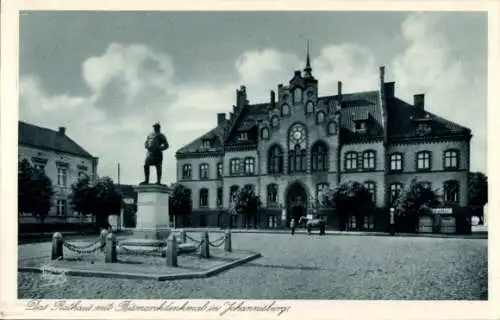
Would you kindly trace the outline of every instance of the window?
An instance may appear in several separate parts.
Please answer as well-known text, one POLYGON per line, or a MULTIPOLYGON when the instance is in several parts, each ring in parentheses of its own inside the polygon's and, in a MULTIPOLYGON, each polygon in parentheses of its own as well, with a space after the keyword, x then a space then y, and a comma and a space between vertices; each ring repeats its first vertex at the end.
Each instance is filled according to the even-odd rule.
POLYGON ((353 152, 347 152, 345 155, 345 169, 348 171, 353 171, 357 169, 357 153, 353 152))
POLYGON ((273 116, 271 120, 271 124, 273 128, 277 128, 279 125, 279 120, 278 116, 273 116))
POLYGON ((319 143, 314 144, 311 151, 311 161, 312 171, 315 172, 328 171, 328 150, 326 145, 322 142, 317 142, 319 143))
POLYGON ((237 195, 239 188, 238 186, 234 185, 230 187, 230 203, 234 203, 236 200, 237 195))
POLYGON ((202 142, 202 146, 205 148, 210 148, 211 144, 209 139, 204 139, 202 142))
POLYGON ((363 227, 366 230, 373 230, 374 228, 374 216, 372 215, 368 215, 370 216, 364 216, 363 227))
POLYGON ((328 130, 327 130, 329 135, 335 135, 337 131, 337 127, 335 122, 330 122, 328 125, 328 130))
POLYGON ((299 172, 305 172, 306 170, 306 150, 301 148, 299 144, 296 144, 293 150, 289 151, 289 171, 290 173, 299 172))
POLYGON ((44 171, 45 169, 45 164, 38 163, 34 163, 33 167, 34 167, 35 170, 40 171, 44 171))
POLYGON ((217 165, 217 176, 220 180, 223 176, 223 165, 220 161, 217 165))
POLYGON ((329 187, 329 185, 325 183, 321 183, 317 185, 316 194, 316 199, 318 206, 323 206, 325 202, 324 198, 329 187))
POLYGON ((261 131, 261 137, 264 141, 265 140, 269 139, 269 129, 267 128, 263 128, 261 131))
POLYGON ((273 145, 269 150, 268 153, 268 173, 270 174, 283 173, 283 152, 281 147, 277 145, 273 145))
POLYGON ((60 186, 66 186, 67 184, 67 168, 63 167, 58 167, 57 170, 57 184, 60 186))
POLYGON ((427 123, 419 123, 416 130, 417 135, 425 135, 431 132, 431 126, 427 123))
POLYGON ((306 106, 306 113, 308 114, 313 113, 314 107, 313 103, 312 102, 308 102, 306 106))
POLYGON ((287 104, 283 104, 285 105, 282 105, 282 115, 285 116, 289 115, 290 113, 290 109, 288 105, 287 104))
POLYGON ((447 169, 456 169, 459 167, 458 158, 458 151, 456 150, 446 150, 444 154, 444 168, 447 169))
POLYGON ((267 224, 268 228, 276 228, 277 226, 277 217, 273 215, 269 215, 271 216, 267 216, 267 224))
POLYGON ((403 155, 400 153, 395 153, 390 155, 390 171, 402 171, 403 167, 403 155))
POLYGON ((317 124, 320 124, 324 122, 325 115, 324 112, 320 111, 321 112, 318 112, 316 116, 316 120, 317 124))
POLYGON ((366 122, 364 121, 356 121, 355 124, 355 130, 358 131, 365 131, 366 129, 366 122))
POLYGON ((201 164, 200 165, 200 179, 208 179, 209 175, 209 165, 205 163, 201 164))
POLYGON ((216 203, 218 207, 222 207, 223 189, 219 187, 218 189, 217 187, 217 198, 216 203))
POLYGON ((248 136, 247 132, 241 132, 238 139, 241 140, 248 140, 248 136))
POLYGON ((295 88, 294 93, 294 102, 296 103, 300 103, 302 100, 302 90, 299 88, 295 88))
POLYGON ((201 227, 205 227, 207 226, 207 222, 206 215, 200 215, 199 218, 199 226, 201 227))
POLYGON ((200 193, 199 206, 202 207, 207 207, 208 205, 208 193, 209 195, 208 189, 204 188, 202 189, 200 189, 200 193))
POLYGON ((278 200, 278 185, 276 184, 269 184, 267 187, 267 200, 268 206, 271 204, 277 204, 278 200))
POLYGON ((66 216, 67 212, 67 201, 65 200, 57 200, 57 207, 56 205, 57 212, 57 216, 63 217, 66 216))
POLYGON ((444 202, 447 203, 455 203, 459 202, 459 185, 458 181, 446 181, 443 188, 444 192, 444 202))
POLYGON ((231 175, 235 175, 240 173, 240 159, 236 158, 230 160, 230 173, 231 175))
POLYGON ((363 154, 363 169, 366 170, 375 170, 375 157, 375 151, 365 151, 363 154))
POLYGON ((431 153, 428 151, 421 151, 423 152, 418 152, 416 158, 417 163, 416 164, 417 170, 430 170, 431 168, 431 153))
POLYGON ((393 205, 395 201, 399 196, 403 190, 403 185, 400 183, 392 183, 390 186, 390 204, 393 205))
POLYGON ((254 174, 255 172, 255 159, 253 158, 246 158, 244 161, 244 172, 247 174, 254 174))
POLYGON ((189 164, 185 164, 183 165, 182 174, 182 178, 185 179, 191 179, 191 165, 189 164))
POLYGON ((375 182, 371 181, 365 181, 364 184, 365 188, 370 192, 372 201, 375 202, 376 200, 375 192, 376 188, 375 182))

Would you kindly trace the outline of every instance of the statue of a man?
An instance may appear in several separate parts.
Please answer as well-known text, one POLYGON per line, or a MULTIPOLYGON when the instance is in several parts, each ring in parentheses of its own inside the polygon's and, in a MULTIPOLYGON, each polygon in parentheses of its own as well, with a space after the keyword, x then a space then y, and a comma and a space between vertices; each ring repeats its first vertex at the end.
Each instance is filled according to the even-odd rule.
POLYGON ((145 161, 144 167, 145 181, 139 183, 142 185, 149 184, 150 170, 150 166, 155 166, 157 174, 157 184, 161 184, 162 169, 163 151, 169 148, 169 145, 166 136, 160 132, 160 124, 158 123, 153 124, 154 131, 147 136, 145 143, 145 147, 147 150, 147 155, 145 161))

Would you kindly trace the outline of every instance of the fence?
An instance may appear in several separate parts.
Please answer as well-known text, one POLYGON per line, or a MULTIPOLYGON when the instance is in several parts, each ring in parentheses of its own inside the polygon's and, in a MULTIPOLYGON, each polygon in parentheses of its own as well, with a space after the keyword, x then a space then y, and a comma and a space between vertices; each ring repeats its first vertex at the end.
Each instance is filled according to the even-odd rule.
POLYGON ((198 253, 200 258, 206 259, 210 258, 210 248, 219 248, 224 246, 224 251, 228 252, 232 252, 231 232, 227 229, 224 235, 213 241, 210 241, 209 235, 206 231, 202 233, 200 240, 195 239, 182 230, 179 233, 180 245, 175 234, 171 234, 165 243, 148 250, 142 249, 134 249, 118 242, 115 234, 110 233, 106 230, 102 230, 99 239, 90 244, 80 246, 70 243, 64 239, 61 233, 57 232, 53 235, 52 242, 51 260, 60 260, 64 258, 63 248, 82 255, 94 253, 98 251, 105 252, 105 263, 114 263, 118 262, 118 249, 130 254, 136 254, 161 253, 162 257, 166 257, 166 264, 169 266, 178 267, 177 258, 179 246, 185 246, 189 245, 187 241, 191 241, 194 245, 192 249, 198 253))

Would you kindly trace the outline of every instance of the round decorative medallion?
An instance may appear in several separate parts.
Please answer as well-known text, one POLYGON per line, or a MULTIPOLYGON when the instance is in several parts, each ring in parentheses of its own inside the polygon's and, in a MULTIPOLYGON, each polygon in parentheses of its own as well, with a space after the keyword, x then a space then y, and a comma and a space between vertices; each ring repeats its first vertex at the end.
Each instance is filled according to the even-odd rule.
POLYGON ((302 134, 300 131, 296 131, 294 134, 294 138, 297 140, 299 140, 301 138, 302 134))
POLYGON ((299 124, 296 124, 291 128, 290 133, 290 141, 294 144, 300 144, 304 142, 306 134, 305 135, 305 130, 304 126, 299 124))

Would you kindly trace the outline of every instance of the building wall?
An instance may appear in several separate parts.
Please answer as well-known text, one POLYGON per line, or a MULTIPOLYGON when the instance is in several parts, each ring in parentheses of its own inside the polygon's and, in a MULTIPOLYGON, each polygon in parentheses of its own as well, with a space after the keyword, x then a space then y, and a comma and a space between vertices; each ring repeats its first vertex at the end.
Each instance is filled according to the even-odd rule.
MULTIPOLYGON (((66 222, 87 221, 91 218, 79 216, 72 211, 69 201, 69 197, 71 193, 71 185, 77 181, 80 173, 84 173, 91 178, 91 181, 95 181, 96 175, 96 169, 97 165, 95 160, 91 159, 49 150, 43 150, 28 146, 20 145, 18 151, 18 160, 26 159, 33 165, 40 164, 44 164, 44 169, 46 174, 52 181, 54 191, 54 195, 53 199, 54 203, 46 219, 47 224, 61 219, 57 217, 57 209, 56 205, 58 200, 66 200, 66 222), (66 168, 66 182, 64 185, 63 181, 58 182, 58 167, 62 167, 66 168)), ((23 214, 20 218, 20 223, 35 223, 37 220, 29 214, 23 214)))

